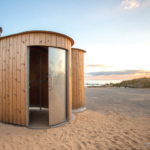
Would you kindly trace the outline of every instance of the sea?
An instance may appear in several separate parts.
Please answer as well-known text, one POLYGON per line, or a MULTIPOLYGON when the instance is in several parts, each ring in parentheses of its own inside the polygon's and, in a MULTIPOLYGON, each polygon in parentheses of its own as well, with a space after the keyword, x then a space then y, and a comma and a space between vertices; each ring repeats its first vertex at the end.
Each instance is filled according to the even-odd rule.
POLYGON ((124 80, 84 80, 84 86, 90 85, 88 86, 92 85, 97 86, 103 85, 107 83, 109 84, 112 83, 119 83, 124 80))

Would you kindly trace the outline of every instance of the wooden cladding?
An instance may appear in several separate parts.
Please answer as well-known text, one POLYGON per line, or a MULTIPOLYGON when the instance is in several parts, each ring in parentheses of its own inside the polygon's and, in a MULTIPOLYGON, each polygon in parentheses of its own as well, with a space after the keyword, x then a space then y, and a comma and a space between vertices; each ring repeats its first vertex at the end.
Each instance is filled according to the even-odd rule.
POLYGON ((65 36, 59 34, 44 32, 45 31, 42 32, 44 33, 36 31, 38 32, 25 32, 21 34, 17 34, 5 37, 1 37, 0 40, 0 121, 4 122, 9 123, 27 126, 28 122, 27 121, 27 46, 42 46, 58 47, 63 48, 68 50, 69 57, 68 61, 69 63, 68 67, 69 73, 69 118, 71 118, 72 102, 72 82, 71 77, 72 79, 71 68, 71 47, 73 40, 71 40, 65 36))
POLYGON ((76 109, 80 108, 84 106, 84 52, 86 52, 79 49, 72 48, 72 60, 71 58, 72 62, 72 109, 76 109))

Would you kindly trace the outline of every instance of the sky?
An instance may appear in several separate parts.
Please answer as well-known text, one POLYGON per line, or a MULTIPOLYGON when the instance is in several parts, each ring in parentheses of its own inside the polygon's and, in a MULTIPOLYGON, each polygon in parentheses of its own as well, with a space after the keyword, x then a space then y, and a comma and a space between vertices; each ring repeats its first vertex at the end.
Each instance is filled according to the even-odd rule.
POLYGON ((2 36, 8 35, 25 31, 36 30, 44 30, 58 32, 69 36, 74 39, 75 43, 73 47, 83 49, 87 51, 84 56, 85 76, 85 80, 118 79, 124 80, 142 77, 150 77, 150 0, 31 0, 0 0, 0 25, 3 29, 2 36))

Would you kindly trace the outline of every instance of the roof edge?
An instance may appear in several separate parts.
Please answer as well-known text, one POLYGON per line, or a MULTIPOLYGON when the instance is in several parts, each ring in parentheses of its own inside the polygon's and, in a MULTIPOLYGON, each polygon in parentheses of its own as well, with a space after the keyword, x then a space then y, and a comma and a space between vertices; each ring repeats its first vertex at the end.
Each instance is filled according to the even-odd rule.
POLYGON ((73 46, 75 42, 74 41, 72 38, 64 34, 56 32, 51 31, 39 30, 33 30, 31 31, 26 31, 22 32, 9 35, 0 37, 0 39, 4 39, 5 38, 14 36, 23 34, 32 33, 46 33, 53 34, 60 35, 67 38, 71 41, 71 46, 73 46))
POLYGON ((70 49, 82 51, 85 53, 86 53, 86 51, 82 49, 76 48, 72 48, 70 49))

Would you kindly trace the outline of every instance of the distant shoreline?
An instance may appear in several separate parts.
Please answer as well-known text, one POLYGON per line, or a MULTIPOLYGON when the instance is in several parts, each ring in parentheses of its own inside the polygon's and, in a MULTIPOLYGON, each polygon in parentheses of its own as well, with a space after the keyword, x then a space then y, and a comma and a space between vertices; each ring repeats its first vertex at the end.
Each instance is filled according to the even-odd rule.
POLYGON ((144 77, 142 78, 127 80, 122 81, 124 80, 122 80, 85 80, 84 87, 90 88, 94 87, 92 88, 105 87, 119 87, 117 88, 123 87, 128 88, 126 87, 133 88, 150 88, 150 78, 144 77), (103 81, 103 84, 100 83, 103 81), (90 82, 88 83, 87 81, 88 81, 90 82))

